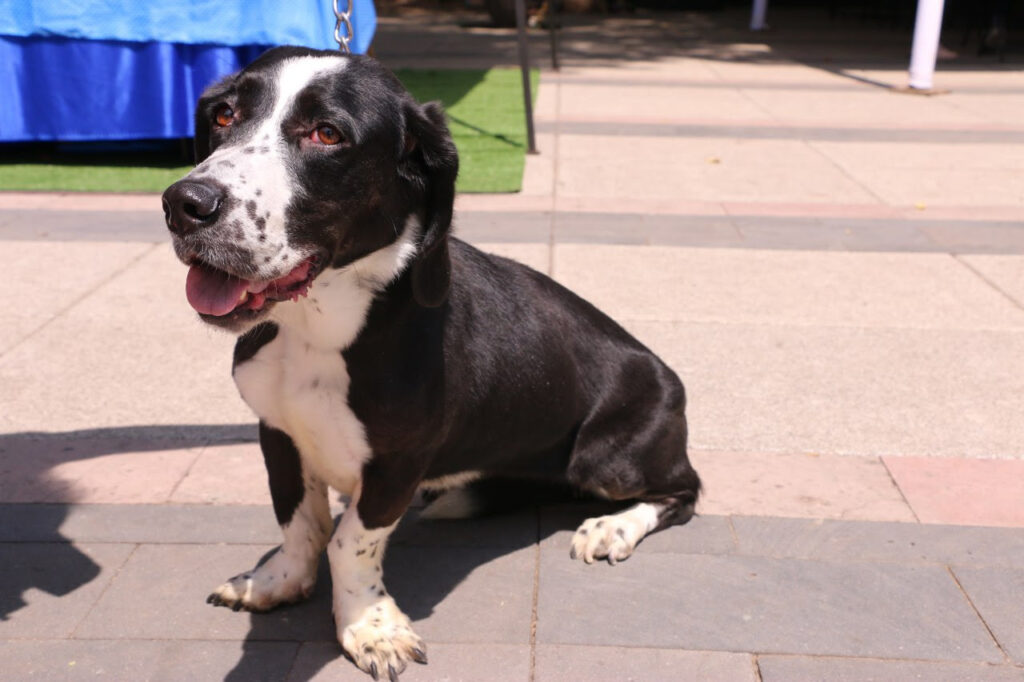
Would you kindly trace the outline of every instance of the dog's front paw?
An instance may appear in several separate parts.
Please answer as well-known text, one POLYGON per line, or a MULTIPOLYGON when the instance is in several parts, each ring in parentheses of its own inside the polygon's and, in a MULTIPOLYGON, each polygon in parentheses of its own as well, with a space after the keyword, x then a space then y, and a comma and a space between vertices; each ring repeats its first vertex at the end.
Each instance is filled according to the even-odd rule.
POLYGON ((426 663, 426 647, 422 640, 413 630, 407 616, 399 610, 391 596, 385 596, 356 614, 350 622, 344 623, 338 620, 338 638, 345 652, 362 671, 369 673, 376 681, 382 675, 386 675, 391 682, 395 682, 406 667, 408 662, 426 663))
POLYGON ((282 604, 297 602, 310 596, 315 586, 316 575, 315 564, 291 559, 279 551, 265 563, 252 570, 233 577, 215 589, 207 598, 207 603, 217 606, 227 606, 234 610, 265 611, 282 604))
POLYGON ((587 563, 606 558, 610 564, 626 559, 632 554, 637 544, 647 532, 647 528, 625 514, 617 514, 588 519, 576 530, 571 543, 570 555, 572 559, 581 558, 587 563))

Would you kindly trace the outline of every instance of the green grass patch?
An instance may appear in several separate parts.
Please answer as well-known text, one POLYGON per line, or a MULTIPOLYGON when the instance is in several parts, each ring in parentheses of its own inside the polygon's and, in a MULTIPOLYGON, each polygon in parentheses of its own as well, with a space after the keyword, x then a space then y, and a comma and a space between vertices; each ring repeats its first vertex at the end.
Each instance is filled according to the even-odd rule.
MULTIPOLYGON (((460 171, 456 189, 462 192, 516 192, 521 188, 527 142, 521 84, 521 72, 517 69, 492 69, 488 70, 400 70, 395 72, 417 100, 422 101, 440 100, 445 106, 452 135, 460 155, 460 171)), ((536 96, 538 81, 538 70, 531 70, 531 92, 536 96)))
POLYGON ((87 162, 68 161, 55 163, 0 163, 0 190, 66 191, 87 192, 161 192, 190 170, 192 166, 153 167, 126 162, 122 165, 93 165, 87 162))
MULTIPOLYGON (((460 154, 460 171, 457 186, 459 192, 516 192, 521 188, 526 146, 526 136, 520 71, 516 69, 466 70, 406 70, 395 72, 417 100, 422 102, 438 100, 445 105, 453 138, 460 154)), ((15 154, 3 154, 12 161, 0 162, 0 190, 76 191, 93 192, 161 192, 190 169, 180 153, 172 150, 131 153, 128 146, 111 151, 74 152, 75 146, 19 145, 15 154)), ((531 74, 532 92, 536 96, 539 73, 534 69, 531 74)))

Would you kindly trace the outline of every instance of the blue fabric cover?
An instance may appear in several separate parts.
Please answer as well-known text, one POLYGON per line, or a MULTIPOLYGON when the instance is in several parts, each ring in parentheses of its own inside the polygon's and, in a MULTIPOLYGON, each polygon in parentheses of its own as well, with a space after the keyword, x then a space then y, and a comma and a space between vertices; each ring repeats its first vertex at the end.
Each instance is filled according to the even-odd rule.
MULTIPOLYGON (((334 49, 333 33, 335 22, 331 0, 181 0, 149 2, 142 0, 5 0, 0 3, 0 36, 52 36, 98 40, 200 44, 208 43, 231 46, 250 45, 301 45, 322 49, 334 49)), ((355 0, 352 17, 356 39, 352 47, 354 53, 366 53, 376 25, 376 15, 372 0, 355 0)))
MULTIPOLYGON (((249 1, 233 0, 150 3, 119 0, 33 3, 26 0, 0 1, 0 122, 0 141, 65 140, 69 141, 191 137, 194 133, 192 114, 196 100, 207 85, 251 62, 270 46, 285 44, 303 45, 324 49, 337 48, 333 38, 334 17, 329 0, 249 1)), ((355 0, 353 52, 364 53, 369 46, 377 22, 372 0, 355 0)))
POLYGON ((185 45, 165 43, 133 43, 43 38, 0 38, 0 89, 8 94, 0 110, 0 141, 63 140, 67 141, 189 137, 193 135, 193 107, 206 85, 252 61, 265 50, 265 46, 234 47, 185 45))

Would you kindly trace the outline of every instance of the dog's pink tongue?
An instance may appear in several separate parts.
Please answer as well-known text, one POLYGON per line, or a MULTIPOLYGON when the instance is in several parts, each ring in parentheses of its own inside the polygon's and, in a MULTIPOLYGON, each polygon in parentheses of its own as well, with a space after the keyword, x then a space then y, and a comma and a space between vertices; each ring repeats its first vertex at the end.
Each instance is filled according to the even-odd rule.
POLYGON ((200 313, 216 316, 223 316, 234 310, 242 293, 247 290, 249 282, 221 271, 198 264, 190 266, 186 281, 186 297, 191 306, 200 313))

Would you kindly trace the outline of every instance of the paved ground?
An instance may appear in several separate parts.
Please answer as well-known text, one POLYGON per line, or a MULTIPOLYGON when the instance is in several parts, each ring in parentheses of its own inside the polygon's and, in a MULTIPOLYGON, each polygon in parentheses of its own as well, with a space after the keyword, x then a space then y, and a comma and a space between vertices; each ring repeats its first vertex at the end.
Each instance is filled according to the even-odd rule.
MULTIPOLYGON (((544 71, 537 105, 540 155, 529 158, 523 194, 459 197, 458 230, 463 237, 550 273, 613 315, 671 362, 689 387, 694 459, 708 486, 699 519, 652 537, 624 564, 586 566, 568 560, 568 534, 586 511, 554 508, 476 522, 440 524, 407 519, 388 556, 389 586, 429 644, 431 663, 403 680, 1024 680, 1024 123, 1020 66, 964 59, 939 74, 937 84, 954 92, 939 98, 899 96, 876 83, 903 84, 904 37, 859 25, 854 29, 776 13, 774 35, 748 36, 738 15, 645 16, 576 25, 566 31, 562 72, 544 71)), ((278 541, 251 420, 227 376, 230 339, 198 326, 182 296, 183 273, 164 241, 157 197, 0 194, 0 256, 9 294, 0 315, 0 647, 5 679, 361 679, 333 641, 326 575, 311 603, 258 616, 207 607, 204 595, 222 579, 248 567, 278 541)), ((391 65, 503 65, 514 53, 510 35, 429 17, 383 21, 377 54, 391 65)), ((544 56, 545 36, 534 37, 534 55, 544 56)))

